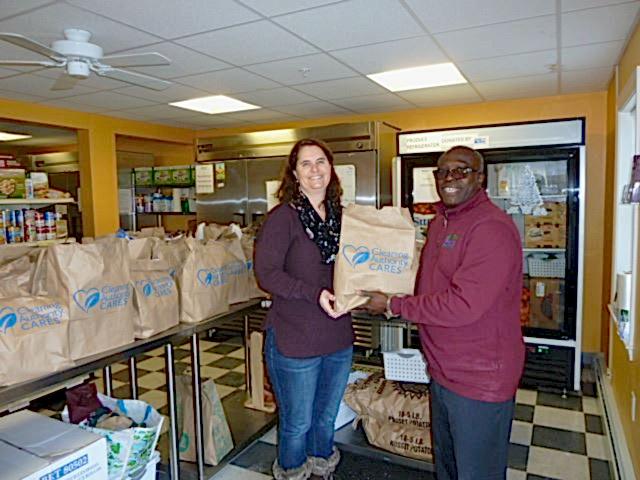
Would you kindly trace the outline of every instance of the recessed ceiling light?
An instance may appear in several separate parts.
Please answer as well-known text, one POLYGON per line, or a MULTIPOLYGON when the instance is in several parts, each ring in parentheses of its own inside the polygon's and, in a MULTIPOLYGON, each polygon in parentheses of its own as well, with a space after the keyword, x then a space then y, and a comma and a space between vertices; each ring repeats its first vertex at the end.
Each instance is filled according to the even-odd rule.
POLYGON ((236 99, 222 95, 215 95, 213 96, 203 97, 177 102, 170 103, 169 105, 190 110, 211 114, 215 114, 247 110, 262 108, 236 99))
POLYGON ((396 70, 367 75, 367 77, 391 91, 401 91, 428 88, 455 84, 468 83, 453 63, 443 63, 416 67, 396 70))
POLYGON ((19 134, 7 132, 4 132, 0 131, 0 141, 8 142, 9 141, 20 140, 30 138, 33 136, 26 134, 19 134))

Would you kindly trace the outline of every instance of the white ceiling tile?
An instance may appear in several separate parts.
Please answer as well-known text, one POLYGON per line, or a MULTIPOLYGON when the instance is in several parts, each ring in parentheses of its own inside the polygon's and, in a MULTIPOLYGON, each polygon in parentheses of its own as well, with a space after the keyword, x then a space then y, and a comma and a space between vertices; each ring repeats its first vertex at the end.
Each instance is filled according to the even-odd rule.
POLYGON ((245 92, 255 90, 272 88, 280 86, 269 80, 239 68, 231 69, 201 74, 184 77, 177 79, 180 83, 197 88, 215 94, 232 94, 238 92, 245 92))
MULTIPOLYGON (((119 88, 125 85, 130 85, 126 83, 108 78, 99 76, 93 72, 87 79, 78 79, 76 84, 91 90, 109 90, 119 88)), ((51 79, 55 81, 60 77, 67 74, 63 68, 46 68, 35 73, 36 75, 51 79)))
POLYGON ((583 9, 592 8, 602 7, 608 5, 612 5, 629 2, 629 0, 561 0, 561 6, 562 12, 566 12, 583 9))
POLYGON ((562 73, 561 82, 561 93, 570 93, 598 91, 606 90, 613 74, 613 67, 604 67, 593 69, 567 71, 562 73))
POLYGON ((48 44, 55 40, 63 39, 63 28, 79 28, 87 30, 92 34, 90 41, 102 47, 106 54, 114 51, 132 48, 160 41, 156 37, 78 8, 62 3, 56 3, 31 12, 0 21, 0 31, 15 32, 33 38, 41 43, 48 44))
POLYGON ((558 94, 557 76, 554 72, 549 74, 505 79, 474 83, 475 87, 486 100, 496 100, 516 98, 546 96, 558 94))
POLYGON ((574 47, 570 47, 562 49, 562 67, 563 71, 611 66, 615 65, 619 55, 624 45, 623 41, 610 42, 574 47))
POLYGON ((227 28, 182 39, 177 41, 179 43, 227 62, 239 66, 316 53, 318 50, 302 40, 269 21, 265 20, 258 22, 227 28))
POLYGON ((557 54, 555 49, 551 50, 522 54, 505 56, 462 62, 457 65, 460 70, 467 79, 472 82, 530 75, 550 73, 549 66, 557 63, 557 54))
POLYGON ((321 81, 354 76, 355 72, 325 54, 313 55, 247 66, 246 69, 264 76, 285 85, 291 85, 316 82, 321 81))
POLYGON ((387 93, 387 90, 370 80, 362 77, 353 77, 349 78, 300 85, 295 88, 310 95, 323 100, 328 100, 358 96, 381 94, 387 93))
POLYGON ((124 54, 137 53, 157 52, 165 56, 171 60, 171 64, 166 66, 127 67, 127 69, 134 70, 141 73, 166 79, 171 79, 177 77, 229 68, 229 64, 194 51, 188 48, 168 42, 164 42, 155 45, 119 52, 124 54))
MULTIPOLYGON (((149 123, 167 126, 192 130, 196 130, 203 127, 201 127, 195 124, 188 123, 180 119, 154 119, 146 122, 149 123)), ((119 116, 114 114, 116 113, 115 111, 113 116, 119 116)))
POLYGON ((383 71, 406 68, 424 65, 448 62, 448 58, 429 36, 425 36, 393 41, 333 51, 329 53, 363 74, 379 73, 383 71))
POLYGON ((472 87, 466 83, 462 85, 456 85, 422 89, 400 92, 398 92, 398 95, 419 107, 428 107, 455 104, 478 102, 483 100, 472 87))
POLYGON ((158 91, 137 86, 131 86, 117 89, 117 93, 120 93, 148 100, 153 103, 167 103, 201 97, 210 95, 208 92, 176 83, 174 83, 165 90, 158 91))
POLYGON ((556 23, 554 15, 530 19, 458 31, 443 33, 435 35, 436 39, 445 51, 456 63, 461 61, 542 50, 552 49, 556 47, 556 23))
POLYGON ((422 29, 398 0, 351 0, 346 2, 339 3, 275 18, 275 21, 305 39, 325 50, 331 50, 421 35, 425 33, 422 29))
POLYGON ((283 87, 279 88, 266 90, 261 90, 253 92, 239 93, 233 96, 238 99, 262 107, 273 107, 282 105, 286 105, 309 102, 316 100, 312 97, 289 87, 283 87))
POLYGON ((228 116, 234 119, 251 122, 278 122, 291 120, 292 116, 288 114, 272 110, 264 109, 259 109, 255 110, 251 110, 242 112, 237 112, 229 113, 228 116))
POLYGON ((0 19, 9 17, 44 5, 51 2, 51 0, 2 0, 2 6, 0 10, 0 19))
POLYGON ((277 107, 278 111, 305 118, 311 118, 315 116, 323 116, 344 114, 351 113, 349 111, 337 106, 326 102, 318 101, 307 103, 277 107))
POLYGON ((234 125, 247 125, 249 122, 231 118, 226 118, 220 115, 214 115, 198 114, 200 115, 195 115, 178 119, 168 119, 167 122, 173 121, 174 122, 184 122, 185 124, 194 125, 202 127, 209 127, 213 128, 218 127, 230 127, 234 125))
POLYGON ((166 39, 170 39, 198 33, 254 20, 260 17, 248 9, 231 0, 189 0, 189 2, 177 2, 173 0, 111 0, 107 1, 99 0, 69 0, 74 4, 140 29, 154 34, 166 39))
POLYGON ((88 94, 78 95, 67 98, 68 101, 76 103, 80 103, 103 108, 110 110, 122 109, 146 106, 151 104, 151 102, 138 98, 119 94, 114 92, 104 91, 102 92, 96 92, 88 94))
POLYGON ((339 99, 334 102, 347 109, 360 113, 369 113, 386 111, 405 110, 416 108, 411 103, 391 93, 386 93, 382 94, 370 95, 339 99))
POLYGON ((51 90, 56 80, 31 74, 22 74, 17 76, 0 79, 0 90, 12 91, 29 95, 35 95, 46 98, 58 98, 85 93, 89 93, 94 90, 78 85, 69 90, 51 90))
POLYGON ((273 16, 320 6, 332 3, 336 3, 336 0, 242 0, 242 3, 258 11, 262 14, 268 16, 273 16))
POLYGON ((43 100, 43 97, 37 95, 21 93, 17 92, 12 92, 0 90, 0 98, 22 101, 33 102, 39 102, 43 100))
POLYGON ((10 76, 14 76, 19 74, 21 73, 15 70, 11 70, 7 68, 4 68, 0 67, 0 78, 5 78, 10 76))
POLYGON ((169 105, 154 105, 150 106, 137 107, 133 109, 124 109, 125 112, 130 112, 134 115, 140 115, 147 118, 153 118, 166 119, 179 118, 193 115, 193 111, 191 111, 181 108, 169 105))
POLYGON ((578 11, 562 14, 561 22, 562 34, 562 46, 565 47, 619 40, 625 39, 634 23, 640 5, 640 1, 630 3, 578 11))
POLYGON ((439 0, 406 0, 409 6, 428 29, 432 33, 464 29, 473 27, 517 20, 539 16, 555 14, 556 0, 515 1, 511 0, 449 0, 445 1, 439 0))
POLYGON ((103 112, 107 110, 103 107, 99 107, 94 105, 89 105, 85 103, 78 103, 70 101, 66 99, 58 99, 54 100, 48 100, 40 103, 44 105, 52 106, 53 107, 62 108, 79 111, 90 113, 94 113, 103 112))

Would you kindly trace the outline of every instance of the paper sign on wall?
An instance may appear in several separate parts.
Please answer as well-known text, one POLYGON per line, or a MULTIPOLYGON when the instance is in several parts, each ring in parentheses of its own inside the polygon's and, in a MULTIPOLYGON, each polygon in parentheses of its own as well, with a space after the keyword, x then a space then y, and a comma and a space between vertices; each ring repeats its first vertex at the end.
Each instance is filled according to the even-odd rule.
POLYGON ((214 168, 212 164, 204 164, 202 165, 196 165, 196 194, 207 194, 214 193, 214 168))
POLYGON ((335 165, 334 168, 339 179, 343 190, 342 203, 344 205, 353 204, 356 200, 356 167, 352 164, 347 165, 335 165))
POLYGON ((267 210, 268 212, 279 203, 279 201, 276 195, 281 183, 279 180, 270 180, 265 182, 266 188, 267 210))
POLYGON ((433 173, 436 169, 436 167, 413 168, 413 203, 432 203, 440 201, 436 188, 435 178, 433 173))

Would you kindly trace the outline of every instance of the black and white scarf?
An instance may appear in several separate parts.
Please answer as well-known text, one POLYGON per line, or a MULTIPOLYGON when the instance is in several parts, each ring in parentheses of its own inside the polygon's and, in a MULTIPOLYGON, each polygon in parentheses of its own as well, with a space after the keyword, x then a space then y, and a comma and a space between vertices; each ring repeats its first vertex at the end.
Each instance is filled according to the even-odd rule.
POLYGON ((312 205, 307 196, 300 191, 291 202, 292 207, 297 211, 300 220, 308 236, 319 247, 324 264, 330 264, 334 262, 339 248, 339 241, 341 226, 341 205, 335 205, 328 201, 325 202, 326 214, 326 220, 323 221, 312 205))

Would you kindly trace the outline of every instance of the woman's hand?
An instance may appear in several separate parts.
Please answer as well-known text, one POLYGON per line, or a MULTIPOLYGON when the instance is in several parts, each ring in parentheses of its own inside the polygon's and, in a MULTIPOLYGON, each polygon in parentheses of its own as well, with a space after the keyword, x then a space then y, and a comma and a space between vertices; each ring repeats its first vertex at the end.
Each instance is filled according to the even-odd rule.
POLYGON ((334 307, 335 297, 329 290, 324 289, 321 293, 319 299, 319 304, 324 311, 331 317, 335 319, 343 315, 348 312, 340 312, 336 311, 334 307))

